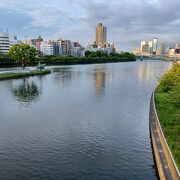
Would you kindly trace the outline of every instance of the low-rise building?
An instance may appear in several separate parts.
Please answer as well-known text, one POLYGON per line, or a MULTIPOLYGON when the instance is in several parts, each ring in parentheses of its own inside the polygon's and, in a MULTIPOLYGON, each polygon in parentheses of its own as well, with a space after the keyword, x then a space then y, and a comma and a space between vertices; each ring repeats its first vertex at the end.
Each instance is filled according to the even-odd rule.
POLYGON ((99 46, 92 44, 94 45, 88 45, 85 49, 85 51, 89 51, 93 52, 100 51, 105 52, 109 54, 111 53, 115 53, 116 51, 116 49, 113 43, 109 44, 110 43, 106 43, 105 45, 104 43, 104 47, 99 46))
POLYGON ((169 53, 168 53, 170 57, 174 57, 175 55, 175 49, 171 48, 170 50, 169 48, 169 53))
POLYGON ((141 55, 141 48, 137 48, 132 52, 136 55, 141 55))
POLYGON ((41 42, 42 44, 43 40, 41 36, 40 36, 36 39, 28 39, 24 40, 24 42, 22 43, 26 44, 30 45, 30 46, 35 48, 36 50, 40 50, 41 42))
POLYGON ((72 49, 71 47, 70 54, 71 56, 76 57, 83 57, 85 55, 84 50, 80 47, 73 47, 72 49))

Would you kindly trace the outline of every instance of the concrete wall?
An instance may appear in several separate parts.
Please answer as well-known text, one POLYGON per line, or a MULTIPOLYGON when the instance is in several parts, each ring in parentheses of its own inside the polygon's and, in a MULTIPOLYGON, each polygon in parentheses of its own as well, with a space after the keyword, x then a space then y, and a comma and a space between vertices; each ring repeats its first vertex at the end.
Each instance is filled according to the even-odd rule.
POLYGON ((154 91, 151 98, 150 107, 150 132, 153 149, 157 167, 160 179, 167 179, 180 180, 180 174, 173 157, 165 138, 157 115, 155 104, 154 95, 154 91))

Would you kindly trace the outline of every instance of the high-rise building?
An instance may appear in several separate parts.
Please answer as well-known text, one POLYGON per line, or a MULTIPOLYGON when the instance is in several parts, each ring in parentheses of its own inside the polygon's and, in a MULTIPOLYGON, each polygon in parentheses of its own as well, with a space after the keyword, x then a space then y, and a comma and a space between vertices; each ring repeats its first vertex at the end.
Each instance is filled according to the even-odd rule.
POLYGON ((158 38, 153 38, 153 54, 156 54, 157 49, 158 45, 158 38))
POLYGON ((106 44, 107 36, 107 28, 105 26, 104 27, 102 23, 98 23, 97 27, 96 28, 96 42, 95 40, 96 44, 97 45, 102 47, 104 44, 105 42, 106 44))
POLYGON ((179 43, 176 43, 175 48, 176 49, 180 49, 179 43))
POLYGON ((64 55, 70 55, 71 43, 71 41, 69 40, 65 40, 59 39, 58 42, 59 48, 60 46, 59 54, 64 55))
POLYGON ((162 42, 160 46, 160 55, 165 55, 166 53, 166 49, 167 47, 166 42, 162 42))
POLYGON ((143 53, 143 46, 146 45, 146 41, 141 41, 141 46, 140 50, 141 48, 141 53, 143 53))
POLYGON ((150 53, 150 49, 148 44, 146 44, 142 46, 142 53, 145 55, 149 55, 150 53))
POLYGON ((0 54, 4 54, 8 53, 8 52, 10 48, 9 37, 8 33, 0 32, 0 54))
POLYGON ((152 54, 153 48, 153 42, 152 41, 148 41, 149 48, 150 54, 152 54))
POLYGON ((141 46, 140 51, 141 49, 141 54, 148 55, 151 53, 151 44, 149 40, 149 42, 147 41, 141 41, 141 46))

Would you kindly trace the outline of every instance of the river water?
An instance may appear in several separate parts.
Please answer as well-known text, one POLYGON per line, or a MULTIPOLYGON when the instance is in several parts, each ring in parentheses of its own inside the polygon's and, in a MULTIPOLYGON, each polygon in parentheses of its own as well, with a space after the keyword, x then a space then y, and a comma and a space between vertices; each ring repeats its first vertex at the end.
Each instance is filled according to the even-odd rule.
POLYGON ((148 179, 152 180, 157 178, 150 140, 149 127, 149 109, 150 97, 158 78, 171 67, 171 63, 160 61, 145 61, 141 62, 120 63, 104 64, 80 65, 47 67, 53 72, 49 75, 32 77, 22 79, 12 80, 0 81, 0 180, 41 180, 52 180, 56 179, 65 180, 93 180, 136 179, 140 180, 148 179))

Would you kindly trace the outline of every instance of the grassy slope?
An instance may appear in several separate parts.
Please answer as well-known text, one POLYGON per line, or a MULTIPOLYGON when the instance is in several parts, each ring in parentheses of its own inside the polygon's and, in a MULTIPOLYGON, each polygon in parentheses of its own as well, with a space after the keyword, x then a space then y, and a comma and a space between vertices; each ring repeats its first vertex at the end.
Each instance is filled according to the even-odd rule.
MULTIPOLYGON (((156 92, 155 97, 157 111, 160 121, 161 125, 165 135, 166 139, 171 150, 174 158, 176 162, 179 169, 180 169, 180 110, 179 106, 175 105, 172 100, 169 91, 164 91, 162 90, 164 85, 165 80, 161 80, 164 81, 162 84, 160 80, 160 84, 156 92)), ((177 83, 177 79, 179 83, 179 81, 178 77, 176 80, 177 83)), ((174 77, 174 76, 175 75, 171 76, 174 77)), ((166 83, 165 83, 166 85, 168 84, 166 83)), ((176 96, 175 96, 175 97, 179 98, 176 96)), ((176 82, 176 84, 175 87, 177 84, 176 82)))
POLYGON ((42 75, 51 73, 51 71, 50 70, 46 70, 40 71, 35 70, 33 71, 21 73, 6 73, 0 74, 0 80, 14 79, 19 78, 25 77, 38 75, 42 75))

